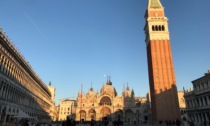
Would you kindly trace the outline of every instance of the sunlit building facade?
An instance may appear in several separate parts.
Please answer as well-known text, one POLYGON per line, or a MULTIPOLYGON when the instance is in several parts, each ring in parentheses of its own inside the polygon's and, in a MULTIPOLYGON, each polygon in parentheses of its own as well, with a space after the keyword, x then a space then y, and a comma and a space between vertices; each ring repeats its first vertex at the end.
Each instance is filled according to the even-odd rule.
POLYGON ((186 109, 186 105, 184 95, 184 91, 178 91, 177 95, 178 93, 178 97, 179 105, 181 116, 181 118, 184 119, 184 118, 187 119, 186 109))
POLYGON ((26 114, 35 120, 38 121, 46 122, 51 120, 49 115, 51 106, 54 105, 51 98, 51 94, 48 88, 38 75, 33 70, 30 65, 14 46, 9 39, 2 30, 0 27, 0 121, 0 125, 4 125, 16 117, 21 113, 25 113, 26 114))
POLYGON ((75 111, 76 101, 74 100, 66 99, 62 99, 59 104, 59 117, 58 121, 64 121, 68 119, 66 118, 73 118, 74 120, 75 116, 75 111))
POLYGON ((56 90, 55 86, 52 86, 50 81, 49 84, 48 88, 51 94, 52 106, 51 104, 50 112, 50 116, 52 121, 56 121, 57 111, 57 107, 55 105, 55 98, 56 90))

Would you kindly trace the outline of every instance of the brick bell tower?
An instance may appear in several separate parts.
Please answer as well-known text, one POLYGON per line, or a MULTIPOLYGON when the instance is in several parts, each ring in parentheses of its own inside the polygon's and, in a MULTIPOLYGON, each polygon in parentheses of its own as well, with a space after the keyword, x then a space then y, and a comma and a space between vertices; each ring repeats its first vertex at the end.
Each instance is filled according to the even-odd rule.
POLYGON ((170 46, 170 40, 168 26, 168 20, 164 13, 164 9, 159 0, 148 0, 148 5, 145 16, 146 22, 145 28, 144 29, 146 36, 146 43, 147 53, 148 67, 149 79, 151 98, 151 103, 152 121, 159 121, 174 120, 179 119, 181 118, 180 113, 178 99, 176 83, 175 75, 172 57, 172 52, 170 46))

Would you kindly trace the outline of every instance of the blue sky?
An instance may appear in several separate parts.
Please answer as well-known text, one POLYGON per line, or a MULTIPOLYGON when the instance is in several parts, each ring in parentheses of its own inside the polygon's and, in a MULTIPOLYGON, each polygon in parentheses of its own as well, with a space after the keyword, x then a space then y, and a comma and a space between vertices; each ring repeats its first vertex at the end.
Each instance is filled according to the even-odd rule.
MULTIPOLYGON (((147 0, 55 0, 1 0, 0 17, 0 26, 6 33, 14 44, 24 56, 41 79, 47 84, 51 81, 56 88, 56 103, 58 103, 59 99, 76 96, 83 83, 83 91, 87 92, 92 83, 94 90, 99 91, 106 80, 105 75, 110 75, 113 83, 119 95, 121 95, 124 85, 128 84, 134 91, 136 96, 145 96, 149 89, 146 52, 145 35, 143 30, 145 23, 144 15, 147 7, 147 0)), ((162 3, 165 8, 165 13, 169 20, 169 26, 172 52, 178 89, 182 90, 183 86, 187 88, 191 87, 191 81, 200 77, 210 69, 210 57, 209 53, 210 41, 210 18, 209 14, 210 6, 210 0, 204 0, 200 1, 192 0, 179 0, 175 1, 167 0, 161 0, 162 3)))

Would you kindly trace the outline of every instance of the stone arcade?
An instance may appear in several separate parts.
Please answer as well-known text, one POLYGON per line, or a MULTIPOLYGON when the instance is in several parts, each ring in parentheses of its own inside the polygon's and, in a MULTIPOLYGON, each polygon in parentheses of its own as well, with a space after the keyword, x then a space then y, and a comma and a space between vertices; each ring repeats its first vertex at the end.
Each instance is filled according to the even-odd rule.
POLYGON ((51 94, 48 88, 30 66, 29 64, 19 52, 10 41, 0 28, 0 125, 4 125, 8 122, 12 121, 13 117, 18 115, 20 113, 24 113, 34 119, 38 121, 50 121, 50 115, 49 117, 50 109, 55 105, 51 98, 51 94))

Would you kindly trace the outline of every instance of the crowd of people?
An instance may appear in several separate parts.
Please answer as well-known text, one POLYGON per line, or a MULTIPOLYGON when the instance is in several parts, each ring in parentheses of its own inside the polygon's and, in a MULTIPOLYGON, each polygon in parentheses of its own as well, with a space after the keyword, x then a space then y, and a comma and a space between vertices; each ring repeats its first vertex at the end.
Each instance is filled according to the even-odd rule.
POLYGON ((8 126, 146 126, 157 126, 155 125, 162 126, 210 126, 210 122, 206 122, 208 121, 194 123, 193 121, 187 120, 183 120, 181 121, 178 119, 174 121, 169 120, 165 121, 159 121, 159 123, 145 122, 147 123, 145 123, 141 121, 134 121, 124 122, 120 120, 115 120, 111 121, 107 119, 108 120, 96 121, 92 119, 90 122, 77 122, 73 119, 66 118, 68 119, 65 121, 59 122, 41 123, 37 123, 30 121, 27 119, 22 119, 18 121, 17 120, 13 120, 5 125, 8 126))

